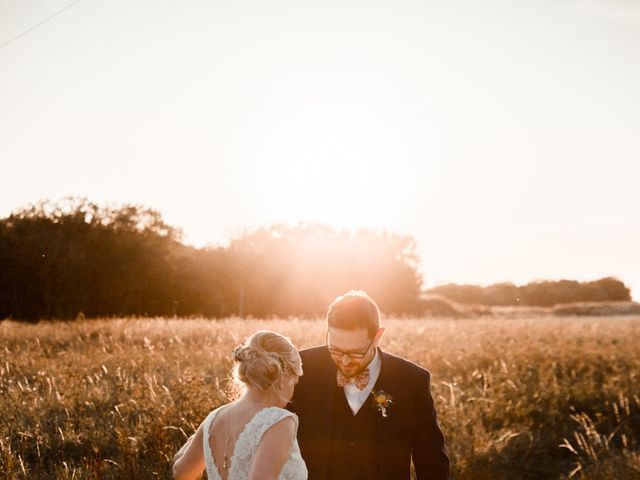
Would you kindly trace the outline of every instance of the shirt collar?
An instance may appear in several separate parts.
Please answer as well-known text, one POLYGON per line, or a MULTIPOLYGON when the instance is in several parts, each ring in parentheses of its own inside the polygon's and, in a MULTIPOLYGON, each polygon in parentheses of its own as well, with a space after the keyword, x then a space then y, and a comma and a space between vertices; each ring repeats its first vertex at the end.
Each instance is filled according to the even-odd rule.
POLYGON ((381 358, 377 346, 375 352, 373 359, 372 360, 368 366, 370 374, 370 378, 373 379, 377 378, 381 368, 381 358))

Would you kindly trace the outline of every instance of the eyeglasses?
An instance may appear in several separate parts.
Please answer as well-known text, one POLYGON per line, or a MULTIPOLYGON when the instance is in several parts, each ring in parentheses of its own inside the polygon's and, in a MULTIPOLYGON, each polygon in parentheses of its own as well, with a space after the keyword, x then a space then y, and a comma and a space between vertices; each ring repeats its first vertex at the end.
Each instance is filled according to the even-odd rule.
POLYGON ((329 332, 327 331, 325 344, 328 350, 331 355, 340 358, 345 355, 353 359, 363 359, 375 341, 375 336, 365 350, 362 352, 345 351, 331 347, 329 343, 329 332))

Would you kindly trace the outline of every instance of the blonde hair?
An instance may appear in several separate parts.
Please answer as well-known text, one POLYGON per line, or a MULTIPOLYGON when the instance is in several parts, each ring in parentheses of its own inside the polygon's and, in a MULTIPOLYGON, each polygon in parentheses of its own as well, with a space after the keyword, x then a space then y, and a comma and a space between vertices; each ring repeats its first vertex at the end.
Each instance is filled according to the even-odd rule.
POLYGON ((234 349, 233 353, 235 364, 233 375, 236 384, 240 382, 247 386, 253 386, 262 392, 266 392, 278 385, 286 375, 302 376, 302 363, 299 353, 288 338, 278 333, 271 331, 262 330, 255 333, 234 349))

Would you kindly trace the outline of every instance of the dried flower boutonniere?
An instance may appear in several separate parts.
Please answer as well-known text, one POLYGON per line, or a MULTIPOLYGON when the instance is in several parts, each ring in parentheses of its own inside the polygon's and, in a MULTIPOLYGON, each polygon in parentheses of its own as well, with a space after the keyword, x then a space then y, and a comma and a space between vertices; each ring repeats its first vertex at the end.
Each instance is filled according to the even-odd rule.
POLYGON ((381 412, 382 417, 387 417, 387 411, 391 404, 393 403, 392 396, 387 393, 383 390, 379 390, 377 391, 372 391, 371 394, 373 398, 373 404, 376 409, 381 412))

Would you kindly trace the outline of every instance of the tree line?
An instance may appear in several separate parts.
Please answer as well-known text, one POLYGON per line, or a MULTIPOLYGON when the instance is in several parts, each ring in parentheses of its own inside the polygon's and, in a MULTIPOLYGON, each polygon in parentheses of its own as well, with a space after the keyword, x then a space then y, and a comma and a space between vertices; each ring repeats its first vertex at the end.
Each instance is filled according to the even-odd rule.
POLYGON ((414 238, 381 231, 361 230, 354 233, 338 231, 324 225, 304 224, 295 226, 275 225, 240 234, 227 245, 197 248, 182 243, 180 231, 164 222, 159 212, 142 206, 105 207, 81 198, 68 197, 60 201, 44 201, 21 208, 0 221, 0 318, 33 319, 71 319, 81 315, 86 317, 143 315, 158 316, 192 316, 225 317, 229 316, 278 317, 323 315, 331 301, 339 294, 351 289, 364 289, 377 300, 384 311, 396 314, 417 313, 420 307, 421 277, 414 238))
POLYGON ((129 316, 286 317, 323 315, 331 301, 338 295, 352 289, 365 289, 387 314, 419 315, 429 310, 424 294, 437 294, 462 304, 547 306, 569 302, 630 300, 630 290, 619 280, 606 278, 591 282, 562 281, 533 283, 523 286, 504 283, 483 287, 468 285, 443 285, 424 292, 415 239, 383 231, 361 230, 354 232, 338 231, 324 225, 302 224, 296 226, 274 225, 242 233, 223 246, 195 248, 181 242, 181 231, 164 222, 159 211, 131 204, 118 207, 101 206, 82 198, 68 197, 59 201, 44 201, 19 209, 0 221, 0 318, 32 319, 70 319, 78 317, 129 316))
POLYGON ((468 285, 447 284, 430 289, 425 293, 440 295, 461 304, 470 304, 504 306, 512 306, 521 305, 546 307, 561 304, 581 302, 598 302, 631 301, 631 291, 617 278, 607 277, 594 281, 580 282, 572 280, 546 281, 533 282, 522 286, 517 286, 511 283, 499 283, 484 287, 468 285))

